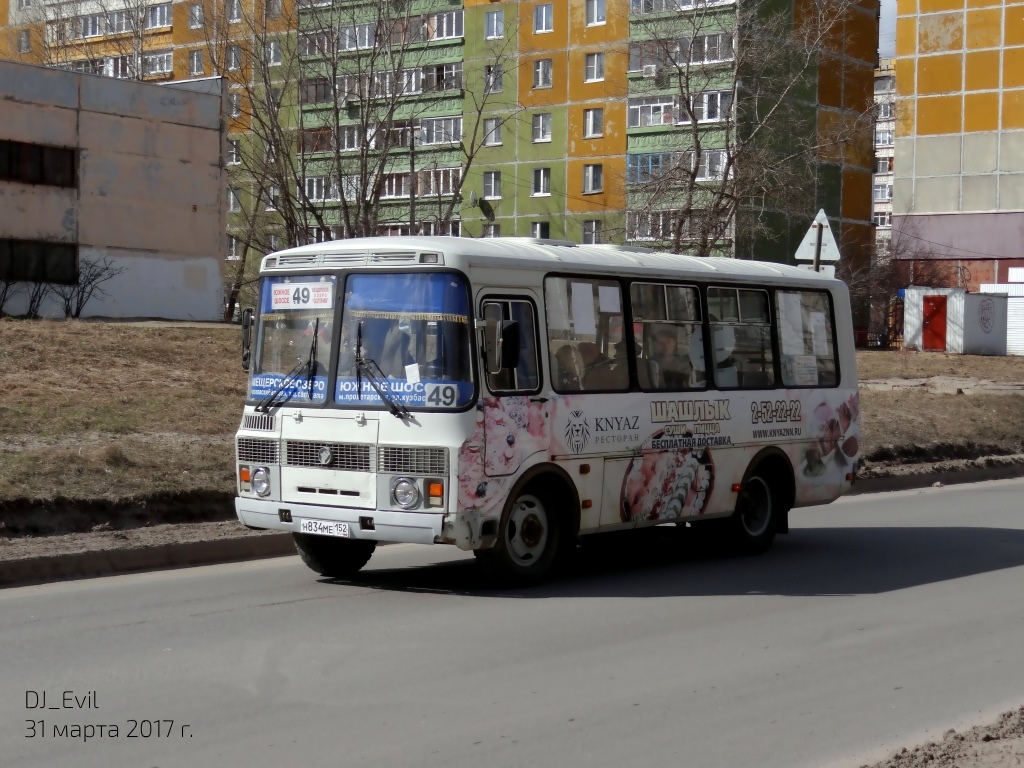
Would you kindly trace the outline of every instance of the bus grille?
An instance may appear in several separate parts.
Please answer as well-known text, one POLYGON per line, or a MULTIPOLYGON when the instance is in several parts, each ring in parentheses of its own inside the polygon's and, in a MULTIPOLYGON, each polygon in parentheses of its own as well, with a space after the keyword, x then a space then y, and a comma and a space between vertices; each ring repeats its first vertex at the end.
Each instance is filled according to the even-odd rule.
POLYGON ((371 454, 369 445, 304 441, 286 441, 286 466, 318 467, 357 472, 371 472, 370 460, 371 454), (326 447, 331 451, 331 459, 329 464, 321 463, 320 450, 326 447))
POLYGON ((271 431, 275 430, 275 419, 274 415, 266 414, 245 414, 243 420, 243 428, 248 430, 271 431))
POLYGON ((237 444, 238 461, 243 462, 265 464, 274 464, 278 463, 279 454, 277 441, 255 438, 238 438, 237 444))
POLYGON ((402 474, 416 474, 440 476, 448 476, 448 452, 444 448, 379 447, 378 452, 378 472, 402 474))

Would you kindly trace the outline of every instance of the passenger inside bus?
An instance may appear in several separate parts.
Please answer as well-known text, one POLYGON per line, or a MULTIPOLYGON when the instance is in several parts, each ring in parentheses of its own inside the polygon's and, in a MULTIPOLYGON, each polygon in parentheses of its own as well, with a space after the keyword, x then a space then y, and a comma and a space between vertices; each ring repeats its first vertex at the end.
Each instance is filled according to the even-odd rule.
POLYGON ((679 354, 676 327, 662 326, 655 331, 653 335, 654 354, 652 359, 656 363, 660 378, 659 388, 674 390, 689 388, 693 368, 687 356, 679 354))

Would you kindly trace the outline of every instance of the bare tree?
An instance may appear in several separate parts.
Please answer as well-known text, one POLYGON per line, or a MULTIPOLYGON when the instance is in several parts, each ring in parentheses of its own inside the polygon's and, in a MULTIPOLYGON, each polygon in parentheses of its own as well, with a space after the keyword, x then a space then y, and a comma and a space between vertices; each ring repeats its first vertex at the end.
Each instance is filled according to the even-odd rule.
POLYGON ((95 297, 105 297, 107 294, 102 285, 127 270, 123 267, 117 267, 107 256, 99 259, 81 259, 79 263, 79 279, 77 283, 68 285, 62 284, 53 284, 50 289, 51 294, 60 300, 66 318, 80 318, 85 306, 95 297))
POLYGON ((17 282, 9 280, 0 280, 0 317, 7 316, 6 309, 7 303, 21 292, 23 286, 17 282))
POLYGON ((815 165, 840 150, 844 142, 870 130, 870 117, 836 122, 834 130, 819 131, 813 85, 819 62, 829 51, 850 8, 847 0, 821 0, 800 7, 807 10, 794 21, 790 7, 765 0, 751 0, 734 4, 710 0, 638 0, 630 23, 641 41, 631 45, 629 70, 644 74, 636 97, 629 101, 629 125, 675 124, 672 134, 662 137, 663 152, 640 156, 626 178, 630 194, 627 239, 661 240, 669 250, 704 255, 729 251, 738 234, 750 239, 772 235, 766 220, 777 214, 802 218, 815 206, 815 165))

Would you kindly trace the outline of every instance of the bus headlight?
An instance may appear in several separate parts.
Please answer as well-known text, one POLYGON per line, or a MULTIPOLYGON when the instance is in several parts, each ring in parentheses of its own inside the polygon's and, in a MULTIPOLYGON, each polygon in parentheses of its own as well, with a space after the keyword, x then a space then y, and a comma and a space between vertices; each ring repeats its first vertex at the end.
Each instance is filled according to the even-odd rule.
POLYGON ((260 467, 253 472, 251 478, 251 488, 258 496, 265 497, 270 494, 270 481, 269 470, 264 467, 260 467))
POLYGON ((392 485, 392 499, 395 504, 403 509, 412 509, 418 506, 421 500, 421 493, 417 484, 411 479, 402 477, 395 480, 392 485))

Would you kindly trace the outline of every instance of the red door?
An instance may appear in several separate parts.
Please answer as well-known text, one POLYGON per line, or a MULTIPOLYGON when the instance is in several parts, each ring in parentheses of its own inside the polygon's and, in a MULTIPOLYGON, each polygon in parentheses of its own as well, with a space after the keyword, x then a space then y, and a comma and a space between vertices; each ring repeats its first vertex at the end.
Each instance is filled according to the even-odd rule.
POLYGON ((922 345, 924 350, 932 350, 945 351, 946 347, 947 309, 947 297, 943 295, 923 296, 923 318, 922 345))

